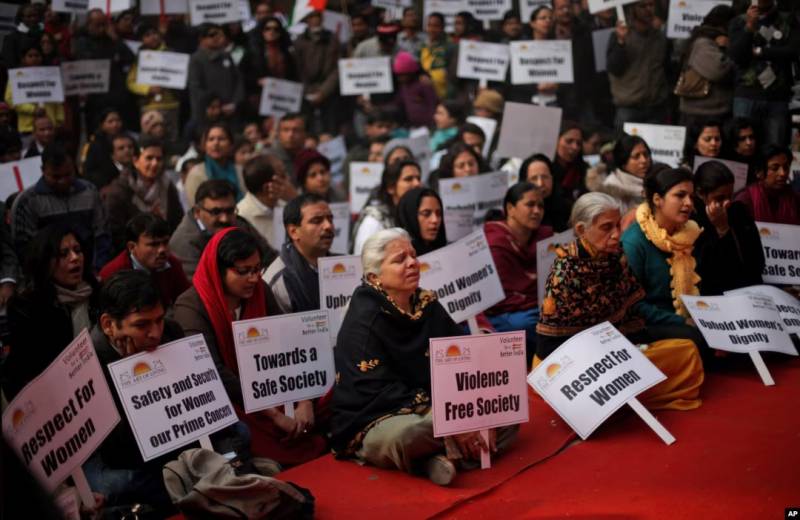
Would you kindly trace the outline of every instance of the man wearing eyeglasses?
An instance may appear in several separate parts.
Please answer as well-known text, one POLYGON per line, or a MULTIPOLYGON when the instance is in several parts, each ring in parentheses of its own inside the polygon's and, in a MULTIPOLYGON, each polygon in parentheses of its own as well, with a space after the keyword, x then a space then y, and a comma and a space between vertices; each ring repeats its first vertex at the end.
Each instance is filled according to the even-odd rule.
POLYGON ((235 226, 252 234, 258 239, 266 262, 270 262, 278 255, 249 222, 237 215, 234 187, 227 180, 213 179, 204 182, 199 186, 195 196, 195 206, 186 214, 170 239, 169 246, 173 253, 181 262, 187 277, 192 278, 206 244, 216 232, 229 227, 235 226))

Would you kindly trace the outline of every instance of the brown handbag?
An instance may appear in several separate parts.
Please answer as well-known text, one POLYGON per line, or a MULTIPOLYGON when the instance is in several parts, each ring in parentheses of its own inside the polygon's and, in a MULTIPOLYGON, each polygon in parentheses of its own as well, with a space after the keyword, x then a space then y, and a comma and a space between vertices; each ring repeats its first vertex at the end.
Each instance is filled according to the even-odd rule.
POLYGON ((711 85, 710 81, 705 78, 692 68, 687 66, 681 73, 678 79, 674 90, 674 94, 681 97, 692 99, 700 99, 708 96, 711 85))

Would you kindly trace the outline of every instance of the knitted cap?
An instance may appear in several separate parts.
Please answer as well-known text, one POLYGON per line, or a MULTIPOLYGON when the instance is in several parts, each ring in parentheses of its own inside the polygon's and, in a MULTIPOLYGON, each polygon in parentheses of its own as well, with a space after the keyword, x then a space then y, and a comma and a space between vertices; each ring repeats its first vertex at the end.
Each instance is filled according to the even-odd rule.
POLYGON ((419 68, 417 60, 409 53, 405 51, 399 51, 394 59, 393 68, 393 72, 396 74, 412 74, 417 72, 419 68))
POLYGON ((503 112, 504 98, 498 91, 485 89, 480 92, 473 102, 473 107, 477 109, 479 108, 487 110, 495 114, 500 114, 503 112))

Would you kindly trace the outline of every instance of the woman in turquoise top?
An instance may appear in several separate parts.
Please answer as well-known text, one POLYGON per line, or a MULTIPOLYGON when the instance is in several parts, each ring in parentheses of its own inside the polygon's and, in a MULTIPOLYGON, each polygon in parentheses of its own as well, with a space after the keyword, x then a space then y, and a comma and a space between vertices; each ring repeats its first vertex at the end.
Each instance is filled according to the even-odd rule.
POLYGON ((456 137, 459 127, 463 121, 463 108, 461 104, 453 100, 443 100, 437 106, 434 115, 434 120, 436 128, 430 140, 430 148, 434 152, 456 137))

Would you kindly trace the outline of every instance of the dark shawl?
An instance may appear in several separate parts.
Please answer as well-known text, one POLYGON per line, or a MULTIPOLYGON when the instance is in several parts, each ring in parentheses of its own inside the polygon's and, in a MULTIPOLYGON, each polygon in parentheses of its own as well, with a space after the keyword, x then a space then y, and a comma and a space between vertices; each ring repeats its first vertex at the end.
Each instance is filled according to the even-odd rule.
POLYGON ((407 231, 412 236, 412 243, 418 256, 420 256, 445 246, 447 243, 444 221, 441 224, 437 236, 433 242, 427 242, 423 240, 419 226, 418 213, 419 207, 424 197, 433 196, 438 200, 441 207, 444 208, 440 197, 435 191, 429 188, 421 187, 417 187, 405 193, 399 201, 397 209, 397 221, 398 225, 407 231))
POLYGON ((292 243, 287 241, 283 245, 280 252, 280 257, 285 266, 283 273, 284 280, 291 302, 293 312, 301 312, 319 309, 320 298, 319 293, 319 277, 317 272, 310 266, 308 262, 299 252, 292 243))

